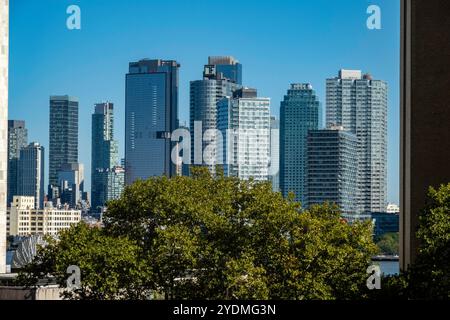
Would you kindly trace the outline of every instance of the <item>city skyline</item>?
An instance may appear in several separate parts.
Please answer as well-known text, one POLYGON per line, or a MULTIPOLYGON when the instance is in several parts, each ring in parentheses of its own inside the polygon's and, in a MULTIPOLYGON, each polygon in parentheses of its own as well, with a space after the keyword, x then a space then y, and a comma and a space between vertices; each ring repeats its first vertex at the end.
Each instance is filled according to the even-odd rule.
MULTIPOLYGON (((48 147, 45 130, 42 122, 32 123, 32 119, 41 119, 41 114, 47 117, 48 107, 42 105, 42 99, 48 101, 48 96, 54 94, 70 94, 80 98, 80 160, 90 172, 90 130, 85 129, 90 126, 89 117, 93 106, 96 102, 104 100, 114 101, 118 111, 117 122, 117 135, 121 158, 124 153, 124 93, 123 76, 129 61, 136 61, 145 57, 177 60, 182 66, 180 73, 180 121, 187 124, 189 109, 189 81, 201 78, 201 67, 208 55, 234 55, 244 64, 243 83, 251 87, 256 87, 261 95, 272 98, 272 114, 279 119, 278 108, 285 89, 292 82, 310 82, 317 91, 320 101, 325 104, 325 79, 331 77, 341 68, 358 69, 371 72, 376 78, 385 80, 391 86, 389 106, 390 133, 389 138, 389 202, 398 202, 398 116, 397 112, 398 90, 398 45, 396 37, 399 33, 396 14, 398 10, 397 5, 381 0, 380 5, 385 13, 383 29, 379 31, 369 31, 365 27, 367 5, 362 2, 357 4, 348 2, 339 8, 334 8, 335 4, 326 3, 329 9, 320 11, 320 4, 305 3, 288 5, 297 10, 304 21, 299 18, 298 28, 292 31, 283 24, 265 32, 273 38, 269 45, 265 54, 257 55, 251 47, 262 39, 250 28, 253 17, 225 31, 219 31, 217 37, 224 36, 221 42, 214 41, 191 49, 202 37, 187 46, 186 40, 173 29, 166 30, 167 22, 161 28, 162 35, 158 35, 153 44, 141 44, 121 38, 113 41, 111 45, 127 48, 106 58, 104 62, 94 58, 90 59, 85 55, 107 39, 101 39, 98 32, 116 15, 112 12, 116 4, 109 4, 106 9, 106 21, 97 24, 89 23, 94 14, 99 14, 99 4, 89 4, 85 1, 79 1, 85 21, 82 30, 73 32, 57 26, 58 7, 65 9, 65 2, 51 7, 45 23, 32 30, 18 26, 18 22, 27 23, 28 9, 36 5, 29 1, 11 4, 12 36, 18 39, 12 42, 10 119, 26 119, 32 139, 48 147), (51 51, 55 44, 46 43, 46 48, 40 47, 31 54, 41 56, 42 64, 48 67, 48 81, 41 83, 31 81, 32 85, 19 84, 23 76, 34 79, 41 69, 37 66, 32 68, 21 58, 24 54, 26 36, 37 31, 42 33, 30 45, 36 44, 50 36, 57 38, 62 44, 67 43, 67 47, 57 53, 51 51), (325 46, 320 37, 330 32, 331 22, 341 21, 332 27, 350 33, 340 39, 343 43, 339 45, 337 40, 329 39, 325 46), (302 23, 307 24, 308 15, 322 18, 311 29, 317 28, 313 34, 303 39, 302 23), (281 41, 299 39, 298 44, 288 43, 294 49, 292 54, 284 53, 275 54, 281 41), (248 30, 251 36, 236 39, 236 45, 230 48, 228 41, 239 28, 248 30), (319 45, 303 52, 298 51, 304 41, 319 45), (326 59, 330 55, 323 48, 333 47, 334 60, 326 59), (75 52, 71 52, 72 43, 85 41, 75 52), (93 79, 80 78, 87 69, 91 72, 88 76, 93 79), (33 112, 29 113, 30 102, 36 104, 33 112), (179 45, 190 49, 180 53, 179 45), (64 69, 71 76, 62 79, 64 69), (274 38, 282 30, 279 40, 274 38), (298 61, 291 63, 294 55, 298 61), (393 36, 385 37, 389 31, 393 36), (352 50, 346 49, 352 43, 352 50), (63 60, 66 67, 61 69, 63 60), (24 74, 25 67, 29 72, 24 74)), ((128 25, 120 33, 124 35, 136 31, 138 37, 160 20, 150 23, 134 24, 127 18, 128 25)), ((182 12, 183 4, 175 9, 176 17, 183 19, 178 23, 185 23, 189 30, 197 30, 201 25, 197 22, 187 21, 182 12)), ((134 3, 130 8, 139 15, 147 5, 134 3)), ((285 8, 275 8, 272 12, 276 18, 283 12, 290 15, 285 8)), ((255 14, 266 18, 264 11, 269 11, 265 4, 255 14)), ((246 3, 240 8, 244 16, 251 8, 246 3)), ((199 7, 198 14, 203 14, 205 9, 199 7)), ((219 5, 212 1, 211 7, 219 5)), ((64 14, 59 20, 65 21, 64 14)), ((90 173, 86 171, 86 177, 90 177, 90 173)))

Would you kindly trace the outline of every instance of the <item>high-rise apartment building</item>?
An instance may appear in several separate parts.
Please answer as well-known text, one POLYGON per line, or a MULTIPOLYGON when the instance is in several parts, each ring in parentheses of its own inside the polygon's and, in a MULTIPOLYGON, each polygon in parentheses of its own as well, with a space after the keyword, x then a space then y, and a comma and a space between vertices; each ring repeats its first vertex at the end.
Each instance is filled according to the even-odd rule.
POLYGON ((79 110, 79 102, 77 98, 71 97, 67 96, 51 96, 50 101, 49 141, 49 196, 52 197, 52 188, 57 188, 58 184, 58 174, 64 164, 74 164, 78 162, 78 132, 79 110))
POLYGON ((280 187, 281 191, 285 197, 290 193, 294 193, 297 201, 304 203, 306 199, 305 185, 306 181, 307 149, 307 135, 310 130, 318 130, 321 126, 321 104, 311 84, 292 84, 286 95, 281 103, 280 116, 280 187))
POLYGON ((383 212, 387 204, 387 98, 388 88, 386 82, 379 80, 375 80, 368 74, 364 75, 358 70, 340 70, 338 77, 327 79, 326 97, 327 101, 326 121, 328 125, 342 126, 356 135, 358 139, 358 193, 357 197, 358 213, 370 214, 374 212, 383 212))
POLYGON ((203 80, 190 81, 190 122, 191 144, 191 163, 198 165, 206 165, 213 174, 217 163, 217 149, 215 143, 217 139, 215 134, 217 129, 217 103, 223 98, 227 96, 231 96, 235 90, 241 87, 242 81, 242 66, 234 57, 209 57, 208 64, 204 66, 203 80), (210 152, 203 154, 204 149, 209 145, 210 152), (203 141, 204 133, 208 133, 207 141, 203 141))
POLYGON ((7 171, 8 157, 7 148, 8 144, 7 140, 8 132, 8 69, 9 47, 9 0, 0 0, 0 274, 5 273, 6 271, 6 213, 7 191, 7 171))
POLYGON ((17 120, 9 120, 8 123, 8 190, 7 205, 9 206, 12 201, 14 195, 19 195, 18 190, 18 164, 20 156, 20 151, 28 145, 28 132, 25 126, 25 121, 17 120))
POLYGON ((26 147, 20 150, 20 157, 18 163, 18 176, 17 193, 13 196, 30 196, 34 198, 36 202, 35 204, 35 208, 42 209, 44 205, 45 188, 44 183, 45 161, 45 150, 39 143, 33 142, 26 147))
POLYGON ((176 61, 168 60, 140 60, 142 61, 129 63, 129 72, 126 76, 126 111, 125 146, 126 184, 128 185, 139 179, 145 179, 156 176, 176 176, 176 165, 171 161, 171 152, 174 144, 171 140, 171 133, 178 128, 178 77, 180 65, 176 61))
POLYGON ((114 138, 114 107, 112 103, 107 102, 105 103, 96 104, 94 113, 92 116, 92 147, 91 178, 91 205, 94 210, 104 206, 107 201, 107 196, 108 180, 107 182, 108 173, 112 168, 118 165, 118 142, 114 138))
POLYGON ((355 135, 350 132, 346 131, 341 127, 331 127, 324 130, 313 130, 309 132, 307 143, 307 168, 306 191, 306 206, 317 204, 329 203, 338 205, 343 215, 354 215, 356 211, 357 181, 358 167, 357 160, 357 139, 355 135))
POLYGON ((218 102, 218 129, 221 133, 222 147, 218 152, 218 159, 223 165, 225 176, 234 176, 244 180, 254 179, 256 181, 265 181, 269 180, 270 154, 270 133, 271 129, 270 106, 270 99, 258 97, 256 89, 242 88, 234 92, 232 97, 226 97, 218 102))
POLYGON ((103 176, 104 179, 103 184, 106 186, 105 191, 105 204, 109 201, 114 200, 120 198, 124 190, 125 184, 125 168, 118 166, 116 166, 107 170, 103 176))

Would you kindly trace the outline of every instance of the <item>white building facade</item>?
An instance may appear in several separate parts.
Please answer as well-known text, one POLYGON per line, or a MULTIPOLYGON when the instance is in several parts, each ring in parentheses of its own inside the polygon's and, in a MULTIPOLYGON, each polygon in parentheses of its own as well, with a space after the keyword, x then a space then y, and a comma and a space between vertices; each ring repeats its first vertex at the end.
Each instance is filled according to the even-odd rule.
POLYGON ((363 75, 360 70, 341 70, 337 78, 327 79, 326 96, 326 118, 327 126, 342 126, 357 136, 358 140, 358 182, 357 213, 370 214, 374 212, 382 212, 386 209, 387 201, 387 113, 388 87, 385 81, 375 80, 368 74, 363 75))
POLYGON ((57 235, 60 231, 68 229, 74 224, 78 224, 81 220, 81 211, 65 208, 56 208, 51 205, 51 203, 47 203, 44 209, 35 209, 35 198, 33 197, 17 196, 13 198, 13 202, 10 209, 8 209, 7 226, 7 235, 14 236, 48 235, 57 235))
POLYGON ((221 143, 223 147, 219 151, 219 158, 223 161, 224 175, 238 177, 243 180, 268 181, 270 176, 270 164, 271 144, 270 133, 271 129, 270 98, 258 98, 255 89, 244 88, 235 91, 233 97, 227 97, 218 102, 218 129, 221 133, 222 139, 221 143))

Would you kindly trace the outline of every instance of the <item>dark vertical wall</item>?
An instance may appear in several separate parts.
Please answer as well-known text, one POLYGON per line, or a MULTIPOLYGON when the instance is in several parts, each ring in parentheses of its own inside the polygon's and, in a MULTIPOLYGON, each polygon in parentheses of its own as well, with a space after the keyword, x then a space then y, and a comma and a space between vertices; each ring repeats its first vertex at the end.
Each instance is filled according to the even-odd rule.
POLYGON ((424 206, 428 187, 450 182, 450 0, 402 0, 402 56, 401 129, 401 206, 402 210, 401 219, 401 268, 406 269, 414 260, 418 245, 415 235, 417 228, 419 214, 424 206))

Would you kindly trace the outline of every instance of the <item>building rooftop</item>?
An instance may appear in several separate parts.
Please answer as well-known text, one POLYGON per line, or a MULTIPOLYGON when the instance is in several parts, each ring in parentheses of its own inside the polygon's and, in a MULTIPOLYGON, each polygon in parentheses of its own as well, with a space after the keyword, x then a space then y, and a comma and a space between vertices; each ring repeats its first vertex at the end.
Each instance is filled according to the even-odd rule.
POLYGON ((67 95, 52 95, 51 97, 50 95, 50 100, 53 101, 64 101, 79 102, 79 99, 76 97, 71 96, 67 95))
POLYGON ((240 62, 232 56, 211 56, 209 57, 208 58, 208 64, 211 65, 234 65, 240 62))

